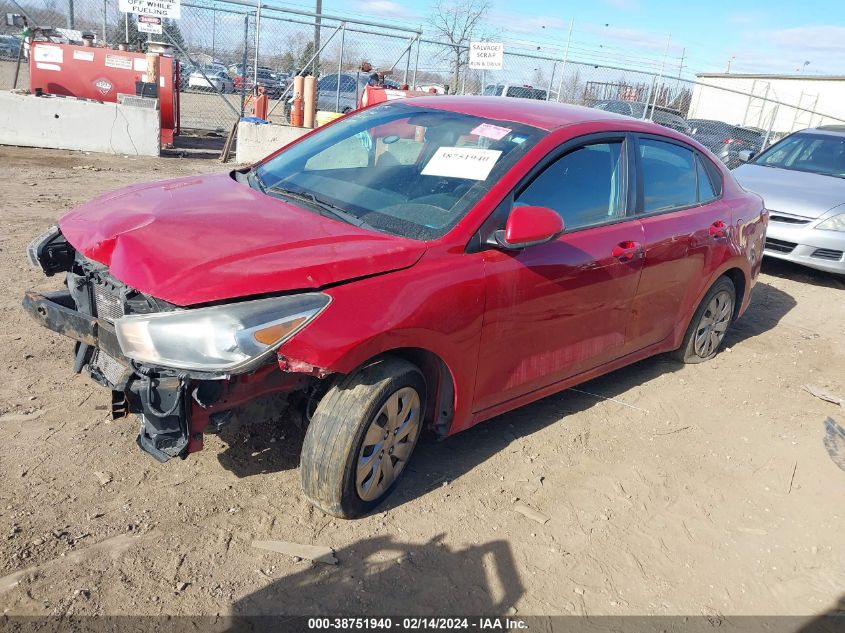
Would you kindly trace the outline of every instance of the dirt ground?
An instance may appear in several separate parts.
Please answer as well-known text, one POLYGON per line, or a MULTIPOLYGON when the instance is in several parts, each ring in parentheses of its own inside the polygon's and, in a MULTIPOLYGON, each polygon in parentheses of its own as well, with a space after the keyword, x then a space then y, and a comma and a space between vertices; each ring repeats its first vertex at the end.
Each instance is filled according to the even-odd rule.
POLYGON ((25 288, 51 289, 61 283, 27 267, 25 244, 69 208, 102 191, 145 180, 225 168, 214 161, 109 157, 66 152, 0 148, 0 376, 0 606, 6 614, 319 614, 332 613, 705 614, 819 614, 832 609, 845 593, 845 475, 823 447, 825 417, 845 423, 843 409, 800 390, 808 382, 845 396, 845 283, 826 275, 767 260, 748 312, 730 331, 726 348, 713 362, 681 367, 663 358, 651 359, 500 417, 446 441, 421 444, 400 488, 378 514, 358 521, 339 521, 311 508, 300 493, 297 465, 302 433, 281 411, 219 437, 209 437, 204 452, 160 466, 135 446, 135 422, 108 420, 109 394, 82 375, 71 374, 70 342, 39 327, 19 307, 25 288), (274 539, 330 546, 337 552, 337 567, 252 548, 252 541, 274 539), (550 518, 542 525, 513 510, 522 503, 550 518))

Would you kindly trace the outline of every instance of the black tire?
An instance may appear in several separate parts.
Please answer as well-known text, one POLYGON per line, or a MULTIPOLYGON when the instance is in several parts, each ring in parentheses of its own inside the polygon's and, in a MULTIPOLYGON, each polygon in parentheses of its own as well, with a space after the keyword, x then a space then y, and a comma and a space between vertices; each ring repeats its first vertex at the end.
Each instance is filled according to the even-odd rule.
POLYGON ((300 467, 302 489, 310 502, 328 514, 342 518, 357 518, 369 513, 391 493, 404 472, 422 429, 426 390, 423 376, 416 366, 400 358, 385 356, 342 378, 330 388, 317 407, 309 425, 302 449, 300 467), (410 424, 416 402, 410 389, 417 394, 419 407, 416 416, 416 429, 406 435, 409 440, 400 443, 404 459, 396 459, 393 452, 400 444, 390 445, 389 454, 385 453, 389 435, 387 418, 383 408, 393 396, 398 403, 397 419, 408 405, 411 415, 405 423, 410 424), (378 494, 375 498, 362 498, 357 477, 359 469, 366 470, 358 458, 374 463, 368 484, 373 487, 365 494, 378 494), (384 440, 367 455, 362 453, 372 445, 363 446, 370 430, 380 433, 374 426, 384 421, 384 440), (402 465, 390 485, 382 485, 387 478, 380 463, 386 459, 391 473, 401 461, 402 465), (384 457, 374 456, 378 449, 384 457))
POLYGON ((674 359, 687 364, 693 364, 703 362, 712 358, 716 355, 723 341, 727 329, 733 321, 736 305, 736 290, 732 281, 727 277, 722 276, 718 279, 703 298, 692 318, 680 347, 670 354, 674 359), (720 332, 715 332, 716 323, 707 324, 709 319, 714 316, 712 303, 719 294, 729 300, 729 306, 720 306, 719 313, 714 315, 717 320, 723 316, 722 312, 726 313, 727 321, 718 321, 724 324, 724 329, 720 332), (719 334, 717 342, 711 338, 708 344, 702 346, 699 341, 715 334, 719 334))

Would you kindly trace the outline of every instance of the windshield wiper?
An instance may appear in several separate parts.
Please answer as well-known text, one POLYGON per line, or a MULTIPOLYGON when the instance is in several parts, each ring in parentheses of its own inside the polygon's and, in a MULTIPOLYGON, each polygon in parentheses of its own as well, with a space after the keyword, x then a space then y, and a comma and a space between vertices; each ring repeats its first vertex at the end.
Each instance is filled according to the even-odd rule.
POLYGON ((246 173, 248 184, 253 188, 265 194, 267 188, 260 176, 255 168, 252 168, 246 173))
POLYGON ((276 185, 271 187, 267 187, 262 190, 266 193, 278 193, 291 198, 303 201, 317 207, 335 217, 345 222, 361 228, 376 230, 369 224, 363 220, 328 201, 318 198, 312 192, 304 192, 287 189, 280 186, 276 185))

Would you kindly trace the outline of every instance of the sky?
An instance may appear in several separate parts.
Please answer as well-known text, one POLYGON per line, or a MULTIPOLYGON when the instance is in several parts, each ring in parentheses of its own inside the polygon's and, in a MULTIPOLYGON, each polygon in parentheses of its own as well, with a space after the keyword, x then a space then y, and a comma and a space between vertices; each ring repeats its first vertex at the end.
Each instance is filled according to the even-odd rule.
MULTIPOLYGON (((546 0, 492 0, 486 30, 509 47, 561 57, 572 25, 569 59, 600 64, 629 66, 632 60, 642 67, 658 70, 666 57, 666 71, 690 77, 699 72, 725 72, 730 64, 730 72, 769 73, 845 74, 845 0, 790 0, 711 0, 707 2, 682 2, 678 0, 593 0, 577 2, 557 2, 546 0)), ((424 28, 432 10, 432 0, 323 0, 323 13, 424 28)), ((294 0, 278 4, 304 9, 314 10, 314 1, 294 0)))

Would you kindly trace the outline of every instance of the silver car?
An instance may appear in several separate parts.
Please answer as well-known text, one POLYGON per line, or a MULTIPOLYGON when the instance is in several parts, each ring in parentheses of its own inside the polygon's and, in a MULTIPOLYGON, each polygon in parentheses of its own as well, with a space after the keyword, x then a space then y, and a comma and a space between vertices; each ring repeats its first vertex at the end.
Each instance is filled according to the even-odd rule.
POLYGON ((770 215, 764 250, 765 255, 794 262, 814 269, 845 275, 845 126, 823 126, 818 128, 802 130, 786 137, 749 162, 731 172, 743 187, 762 196, 770 215))

